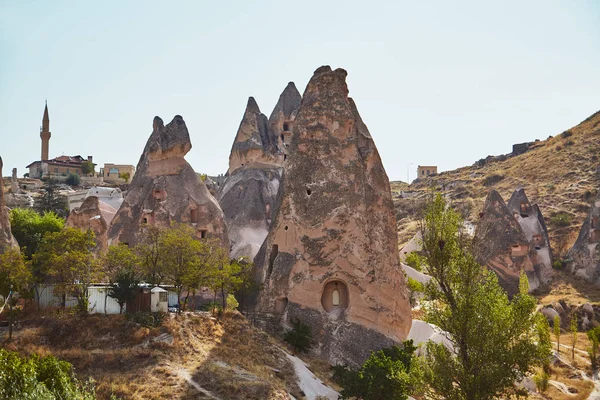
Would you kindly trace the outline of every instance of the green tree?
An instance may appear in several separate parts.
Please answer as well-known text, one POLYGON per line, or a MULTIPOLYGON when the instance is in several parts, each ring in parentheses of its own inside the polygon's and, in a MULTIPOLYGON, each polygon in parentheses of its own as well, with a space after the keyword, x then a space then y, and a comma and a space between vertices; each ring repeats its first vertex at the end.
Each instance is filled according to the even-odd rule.
POLYGON ((598 365, 598 360, 597 356, 598 354, 598 350, 600 346, 600 326, 592 329, 587 332, 587 336, 591 343, 591 345, 588 351, 590 358, 591 366, 594 371, 598 365))
POLYGON ((464 231, 462 218, 451 208, 447 206, 439 193, 427 206, 425 216, 420 227, 423 245, 423 252, 431 279, 425 288, 425 319, 445 331, 452 350, 441 343, 428 342, 424 365, 424 377, 431 398, 482 400, 501 397, 513 388, 513 384, 532 371, 534 366, 545 363, 549 355, 549 346, 540 335, 539 319, 543 317, 536 311, 536 300, 527 294, 519 293, 510 301, 498 283, 496 275, 478 264, 470 251, 470 243, 464 231))
POLYGON ((128 184, 131 177, 130 173, 126 172, 125 173, 121 173, 119 174, 119 178, 124 179, 128 184))
POLYGON ((166 272, 162 264, 164 259, 162 241, 164 228, 158 227, 153 225, 149 225, 144 229, 142 239, 139 244, 135 246, 134 251, 138 259, 141 272, 145 280, 152 285, 160 285, 164 280, 166 272))
POLYGON ((67 184, 71 186, 79 186, 81 182, 80 176, 77 174, 73 173, 69 173, 65 182, 67 184))
POLYGON ((5 399, 81 400, 92 400, 96 397, 92 383, 84 384, 77 380, 70 363, 58 359, 51 355, 42 358, 35 355, 25 358, 16 353, 0 348, 0 398, 5 399))
POLYGON ((89 175, 94 173, 95 171, 95 164, 92 162, 88 160, 86 161, 84 161, 81 166, 82 173, 85 175, 89 175))
POLYGON ((572 359, 574 363, 575 358, 574 357, 575 351, 575 347, 577 342, 578 336, 578 328, 577 315, 573 314, 571 319, 570 328, 572 336, 572 359))
POLYGON ((4 299, 6 299, 11 291, 15 292, 19 292, 27 290, 31 278, 31 274, 24 256, 18 249, 10 249, 7 251, 0 254, 0 295, 4 299))
POLYGON ((309 325, 306 324, 297 318, 292 318, 291 322, 293 327, 292 329, 286 332, 283 339, 293 347, 295 352, 308 352, 314 345, 314 341, 312 335, 312 331, 309 325))
POLYGON ((556 338, 557 342, 557 353, 560 353, 560 341, 561 327, 561 323, 560 316, 556 315, 553 320, 553 332, 556 338))
POLYGON ((14 208, 10 212, 11 231, 28 259, 31 259, 33 255, 37 250, 44 236, 48 232, 58 232, 64 227, 65 220, 52 211, 45 212, 41 214, 32 209, 14 208))
POLYGON ((86 232, 75 228, 65 227, 60 232, 47 233, 33 259, 47 268, 48 274, 55 284, 54 292, 62 296, 62 305, 65 306, 66 295, 71 294, 76 297, 79 310, 84 313, 88 311, 88 289, 91 283, 100 278, 100 263, 94 259, 91 249, 95 246, 94 234, 90 229, 86 232))
POLYGON ((333 367, 334 374, 333 378, 342 388, 340 395, 340 399, 385 400, 403 400, 408 398, 419 375, 414 373, 413 355, 416 348, 411 340, 403 342, 402 347, 394 346, 373 352, 360 369, 355 370, 342 366, 333 367))
POLYGON ((411 252, 406 256, 405 260, 405 264, 418 271, 422 271, 424 264, 423 258, 417 253, 415 252, 411 252))
POLYGON ((226 294, 235 292, 245 287, 250 280, 250 272, 252 269, 252 264, 238 259, 229 260, 225 252, 221 252, 221 257, 216 258, 212 276, 210 280, 210 286, 215 292, 220 291, 222 298, 222 308, 226 310, 226 294))
POLYGON ((120 307, 120 313, 122 313, 124 305, 130 300, 135 298, 140 279, 138 260, 135 253, 127 246, 122 244, 110 245, 107 251, 102 258, 103 272, 106 278, 111 284, 109 289, 106 294, 116 300, 120 307))
POLYGON ((56 187, 53 182, 49 182, 45 188, 45 193, 40 197, 35 199, 34 204, 34 208, 39 214, 43 214, 46 212, 52 212, 56 213, 60 217, 65 219, 69 211, 66 197, 59 195, 56 191, 56 187))

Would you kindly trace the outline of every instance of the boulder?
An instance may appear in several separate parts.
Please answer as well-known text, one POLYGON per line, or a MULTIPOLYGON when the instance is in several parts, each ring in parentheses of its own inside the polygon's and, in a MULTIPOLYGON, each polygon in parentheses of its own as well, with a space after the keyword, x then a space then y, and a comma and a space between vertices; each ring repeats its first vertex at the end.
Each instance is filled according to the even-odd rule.
POLYGON ((531 291, 535 289, 541 284, 534 268, 536 255, 535 249, 530 243, 522 229, 498 192, 494 190, 489 193, 486 199, 481 217, 477 225, 473 241, 473 251, 476 258, 479 263, 486 266, 497 274, 501 286, 512 296, 519 292, 519 280, 521 271, 525 271, 531 291))
POLYGON ((168 228, 173 222, 186 223, 195 228, 199 238, 217 238, 224 247, 228 247, 227 232, 223 213, 216 199, 211 195, 203 182, 184 158, 191 148, 191 142, 185 122, 181 116, 176 116, 166 127, 158 116, 154 118, 152 134, 148 140, 137 166, 136 172, 124 200, 110 225, 108 232, 109 244, 124 243, 135 245, 141 240, 143 228, 149 224, 168 228))
POLYGON ((587 281, 595 283, 600 283, 600 248, 597 243, 600 243, 600 195, 596 199, 589 213, 582 226, 578 236, 573 246, 567 254, 567 259, 569 260, 568 267, 570 271, 576 275, 586 279, 587 281))
POLYGON ((5 251, 10 248, 18 248, 18 244, 11 231, 10 219, 9 210, 5 204, 4 193, 4 182, 2 174, 2 170, 3 164, 1 156, 0 158, 0 253, 5 251))
POLYGON ((108 204, 102 202, 95 196, 88 196, 81 205, 81 206, 71 211, 65 222, 65 226, 78 228, 82 230, 91 229, 95 234, 95 238, 96 246, 95 250, 98 254, 106 251, 108 244, 108 228, 110 223, 116 214, 116 210, 108 204))
POLYGON ((547 227, 543 216, 537 204, 532 205, 527 197, 523 188, 517 188, 513 193, 507 204, 508 209, 511 211, 514 217, 521 227, 527 239, 535 251, 532 258, 537 278, 543 284, 548 284, 552 279, 554 275, 554 271, 552 267, 553 259, 547 227))
POLYGON ((255 259, 256 278, 261 288, 256 305, 256 312, 278 316, 285 326, 296 317, 309 325, 318 344, 316 352, 330 363, 361 364, 372 351, 405 340, 411 327, 411 313, 405 279, 398 260, 396 223, 389 182, 373 140, 352 99, 347 96, 346 71, 325 66, 316 70, 307 86, 294 122, 288 158, 284 165, 284 175, 280 192, 281 203, 274 217, 272 228, 255 259))

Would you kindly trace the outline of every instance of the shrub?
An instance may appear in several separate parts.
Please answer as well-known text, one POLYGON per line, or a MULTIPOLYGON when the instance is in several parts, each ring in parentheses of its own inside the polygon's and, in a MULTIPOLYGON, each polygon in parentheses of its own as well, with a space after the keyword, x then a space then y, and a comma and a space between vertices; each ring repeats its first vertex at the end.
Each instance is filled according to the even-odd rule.
POLYGON ((559 270, 563 268, 563 262, 561 260, 557 259, 555 260, 554 260, 552 264, 552 268, 559 270))
POLYGON ((226 299, 227 309, 231 310, 235 310, 238 308, 239 304, 239 303, 233 294, 228 294, 226 299))
POLYGON ((407 398, 417 380, 417 374, 412 374, 417 370, 413 362, 413 355, 416 348, 411 340, 403 342, 402 347, 394 346, 373 352, 358 371, 342 366, 333 366, 333 379, 343 388, 340 392, 340 399, 346 399, 356 398, 366 400, 376 400, 383 399, 398 400, 407 398))
POLYGON ((549 383, 549 379, 550 377, 548 373, 544 371, 542 371, 534 376, 534 380, 536 387, 537 391, 540 393, 544 393, 548 388, 549 383))
POLYGON ((485 178, 484 179, 482 183, 485 187, 491 186, 499 182, 503 179, 504 179, 504 176, 499 174, 492 174, 494 175, 490 175, 485 178))
POLYGON ((423 293, 425 289, 424 285, 420 282, 410 277, 407 277, 407 284, 409 292, 409 299, 411 306, 415 306, 416 304, 416 294, 419 293, 423 293))
POLYGON ((418 271, 422 271, 423 264, 423 260, 421 256, 414 252, 412 252, 407 255, 405 259, 405 263, 412 268, 418 271))
POLYGON ((295 352, 307 352, 314 346, 314 342, 310 326, 304 323, 296 318, 292 318, 293 329, 285 333, 284 340, 288 343, 293 347, 295 352))
POLYGON ((564 139, 569 137, 573 135, 572 132, 568 131, 563 131, 565 132, 561 133, 561 137, 564 139))
POLYGON ((565 227, 570 225, 572 219, 571 215, 565 212, 560 212, 553 215, 550 219, 550 223, 555 226, 558 227, 565 227))
POLYGON ((79 186, 81 182, 80 179, 79 175, 73 173, 69 173, 68 177, 67 177, 65 182, 69 185, 72 186, 79 186))
POLYGON ((166 314, 159 312, 154 313, 146 312, 137 312, 130 314, 126 314, 126 318, 130 321, 145 327, 151 328, 160 326, 163 322, 166 314))

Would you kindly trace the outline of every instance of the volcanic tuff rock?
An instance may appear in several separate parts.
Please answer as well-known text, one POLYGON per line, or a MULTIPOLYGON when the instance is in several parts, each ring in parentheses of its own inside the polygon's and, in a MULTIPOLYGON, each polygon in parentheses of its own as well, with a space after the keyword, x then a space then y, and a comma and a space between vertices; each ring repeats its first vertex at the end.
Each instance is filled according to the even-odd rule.
POLYGON ((186 125, 181 116, 176 116, 166 127, 158 116, 154 118, 153 131, 145 147, 137 166, 136 173, 129 187, 127 195, 109 227, 108 235, 110 244, 121 242, 133 245, 139 242, 143 227, 147 224, 153 224, 164 227, 170 226, 171 222, 189 223, 196 228, 198 237, 211 237, 218 238, 224 246, 227 246, 227 233, 223 213, 216 200, 209 192, 204 184, 184 158, 191 148, 191 143, 186 125))
POLYGON ((356 365, 364 361, 371 351, 405 339, 411 327, 411 314, 405 281, 398 259, 396 224, 388 179, 369 131, 361 119, 353 100, 349 98, 345 71, 324 66, 316 70, 305 91, 294 125, 291 146, 280 191, 281 203, 268 236, 255 259, 256 277, 262 287, 257 302, 257 311, 279 315, 284 322, 296 317, 310 325, 319 345, 317 351, 330 362, 356 365))
POLYGON ((229 174, 224 184, 220 186, 218 198, 225 215, 229 233, 232 257, 255 257, 268 233, 274 212, 278 206, 277 199, 282 172, 283 157, 281 151, 282 142, 276 154, 273 150, 273 145, 277 146, 277 138, 285 122, 288 129, 300 103, 301 97, 294 85, 291 81, 282 93, 269 121, 269 135, 264 133, 266 117, 260 113, 254 99, 250 99, 231 151, 229 174), (252 143, 253 159, 258 161, 248 162, 247 156, 245 165, 241 165, 238 157, 234 157, 236 149, 247 147, 248 140, 252 143), (251 139, 240 142, 245 136, 251 139), (269 140, 262 140, 265 136, 269 140))
POLYGON ((116 210, 108 204, 99 201, 98 197, 94 196, 88 196, 81 205, 81 206, 71 212, 65 222, 65 226, 74 227, 84 230, 91 229, 95 234, 96 247, 95 251, 99 253, 106 250, 108 245, 108 238, 107 234, 109 225, 116 213, 116 210))
POLYGON ((274 109, 269 118, 269 127, 277 139, 280 149, 284 152, 284 159, 288 153, 288 149, 292 135, 293 125, 302 97, 293 82, 290 81, 280 96, 278 101, 274 109))
POLYGON ((481 217, 477 225, 473 242, 473 250, 477 260, 481 264, 486 266, 498 275, 500 285, 511 295, 518 293, 520 272, 525 270, 531 290, 537 289, 540 283, 534 269, 536 253, 519 224, 499 194, 494 190, 488 194, 481 217))
POLYGON ((568 252, 567 256, 570 260, 569 267, 571 272, 586 279, 591 282, 600 283, 600 248, 597 243, 600 243, 600 195, 595 200, 595 201, 588 215, 583 224, 576 241, 572 248, 568 252))
POLYGON ((229 161, 229 175, 238 168, 243 167, 270 165, 280 165, 281 161, 281 155, 277 143, 277 137, 269 129, 267 117, 261 113, 259 108, 254 98, 250 97, 248 101, 245 113, 237 132, 231 151, 229 161))
POLYGON ((3 164, 1 156, 0 159, 0 252, 4 251, 11 247, 19 247, 17 242, 12 234, 11 230, 9 214, 9 209, 6 207, 4 199, 4 183, 2 175, 2 170, 3 164))
POLYGON ((554 273, 552 266, 553 261, 547 227, 543 216, 540 209, 536 203, 532 205, 527 197, 523 188, 517 188, 513 193, 507 204, 507 206, 521 227, 526 237, 535 251, 534 256, 534 269, 538 278, 541 283, 546 284, 552 280, 554 273))

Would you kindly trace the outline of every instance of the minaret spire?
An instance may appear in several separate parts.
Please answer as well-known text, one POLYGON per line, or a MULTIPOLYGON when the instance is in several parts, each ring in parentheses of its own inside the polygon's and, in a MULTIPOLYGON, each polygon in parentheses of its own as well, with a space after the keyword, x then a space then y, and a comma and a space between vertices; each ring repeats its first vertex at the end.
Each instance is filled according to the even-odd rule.
POLYGON ((42 161, 45 161, 49 159, 49 142, 51 135, 49 128, 49 117, 47 103, 47 99, 44 110, 42 124, 42 129, 40 135, 42 141, 41 158, 42 161))

